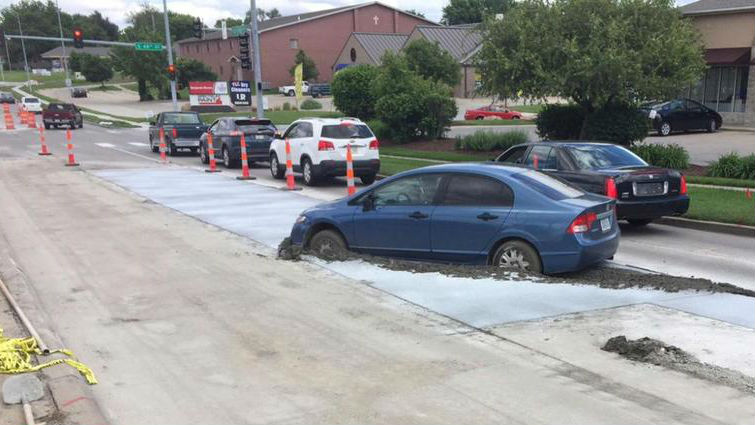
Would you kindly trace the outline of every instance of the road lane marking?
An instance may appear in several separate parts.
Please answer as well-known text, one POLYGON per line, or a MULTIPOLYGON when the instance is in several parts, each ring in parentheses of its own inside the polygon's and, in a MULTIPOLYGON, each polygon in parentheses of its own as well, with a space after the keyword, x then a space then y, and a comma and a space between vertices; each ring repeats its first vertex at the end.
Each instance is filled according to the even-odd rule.
POLYGON ((146 143, 136 142, 129 142, 129 144, 133 146, 143 147, 147 147, 150 145, 146 143))
POLYGON ((95 143, 95 145, 105 148, 108 148, 120 152, 130 155, 134 156, 154 162, 162 162, 158 159, 154 158, 143 155, 123 149, 121 149, 112 144, 106 143, 95 143))
POLYGON ((95 145, 105 148, 111 148, 115 147, 115 145, 108 143, 95 143, 95 145))

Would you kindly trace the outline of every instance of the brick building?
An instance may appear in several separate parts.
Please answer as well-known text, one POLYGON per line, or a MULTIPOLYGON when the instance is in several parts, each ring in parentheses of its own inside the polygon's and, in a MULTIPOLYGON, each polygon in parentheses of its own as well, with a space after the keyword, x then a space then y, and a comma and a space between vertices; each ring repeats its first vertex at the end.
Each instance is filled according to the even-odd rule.
MULTIPOLYGON (((272 19, 259 23, 262 79, 273 87, 291 83, 292 79, 288 70, 293 66, 295 54, 301 49, 313 59, 319 72, 319 81, 330 81, 333 73, 332 65, 352 32, 391 33, 399 33, 410 34, 416 25, 439 25, 431 21, 377 2, 371 2, 272 19)), ((192 38, 178 41, 178 56, 193 58, 208 64, 221 80, 242 79, 253 80, 253 73, 249 70, 242 70, 238 62, 238 39, 233 37, 223 40, 219 31, 208 32, 203 39, 192 38)))
POLYGON ((755 0, 700 0, 681 7, 682 14, 693 22, 694 26, 700 31, 705 48, 705 57, 708 67, 703 78, 684 95, 698 101, 719 112, 723 116, 724 125, 755 126, 755 39, 755 0))

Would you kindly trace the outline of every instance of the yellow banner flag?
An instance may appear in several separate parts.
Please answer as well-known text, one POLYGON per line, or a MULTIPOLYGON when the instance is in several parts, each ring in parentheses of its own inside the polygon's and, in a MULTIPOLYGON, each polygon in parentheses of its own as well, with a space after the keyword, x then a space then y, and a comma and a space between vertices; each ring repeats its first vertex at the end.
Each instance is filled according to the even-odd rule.
POLYGON ((302 91, 303 75, 303 64, 301 63, 296 66, 294 74, 295 80, 295 94, 298 101, 300 101, 303 95, 302 91))

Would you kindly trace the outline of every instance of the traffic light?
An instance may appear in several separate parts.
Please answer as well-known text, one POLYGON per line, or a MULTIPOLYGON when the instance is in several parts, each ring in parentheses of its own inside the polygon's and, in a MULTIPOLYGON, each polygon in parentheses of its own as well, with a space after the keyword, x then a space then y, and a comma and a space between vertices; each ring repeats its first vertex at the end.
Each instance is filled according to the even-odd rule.
POLYGON ((239 36, 239 57, 241 64, 241 69, 251 69, 250 53, 249 44, 249 36, 246 32, 239 36))
POLYGON ((73 43, 75 48, 79 48, 79 49, 84 47, 83 36, 83 31, 79 28, 74 28, 73 31, 73 43))
POLYGON ((196 18, 193 25, 193 31, 194 37, 198 39, 202 39, 203 37, 203 26, 202 21, 198 18, 196 18))
POLYGON ((168 76, 170 80, 176 80, 176 68, 175 64, 170 64, 169 66, 168 64, 167 70, 168 76))

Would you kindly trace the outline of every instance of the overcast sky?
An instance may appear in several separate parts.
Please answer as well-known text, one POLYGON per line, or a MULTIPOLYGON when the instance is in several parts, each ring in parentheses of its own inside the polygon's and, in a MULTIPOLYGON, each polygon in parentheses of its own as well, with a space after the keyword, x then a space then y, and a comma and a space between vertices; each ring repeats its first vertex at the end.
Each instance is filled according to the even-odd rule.
MULTIPOLYGON (((61 8, 68 13, 77 13, 88 14, 96 9, 120 27, 124 27, 127 12, 139 10, 141 3, 146 2, 162 10, 162 2, 158 0, 58 0, 61 8)), ((175 11, 202 17, 206 24, 212 26, 217 19, 233 16, 241 18, 250 5, 247 1, 221 0, 168 0, 168 9, 175 11)), ((271 9, 275 7, 284 15, 314 11, 347 5, 363 3, 368 0, 290 0, 282 2, 278 0, 257 0, 257 7, 265 9, 271 9)), ((384 3, 402 9, 414 9, 423 13, 428 19, 439 21, 442 14, 442 9, 448 0, 380 0, 384 3)), ((15 2, 10 0, 0 0, 0 6, 4 7, 15 2)), ((694 0, 676 0, 678 5, 685 4, 694 0)))

